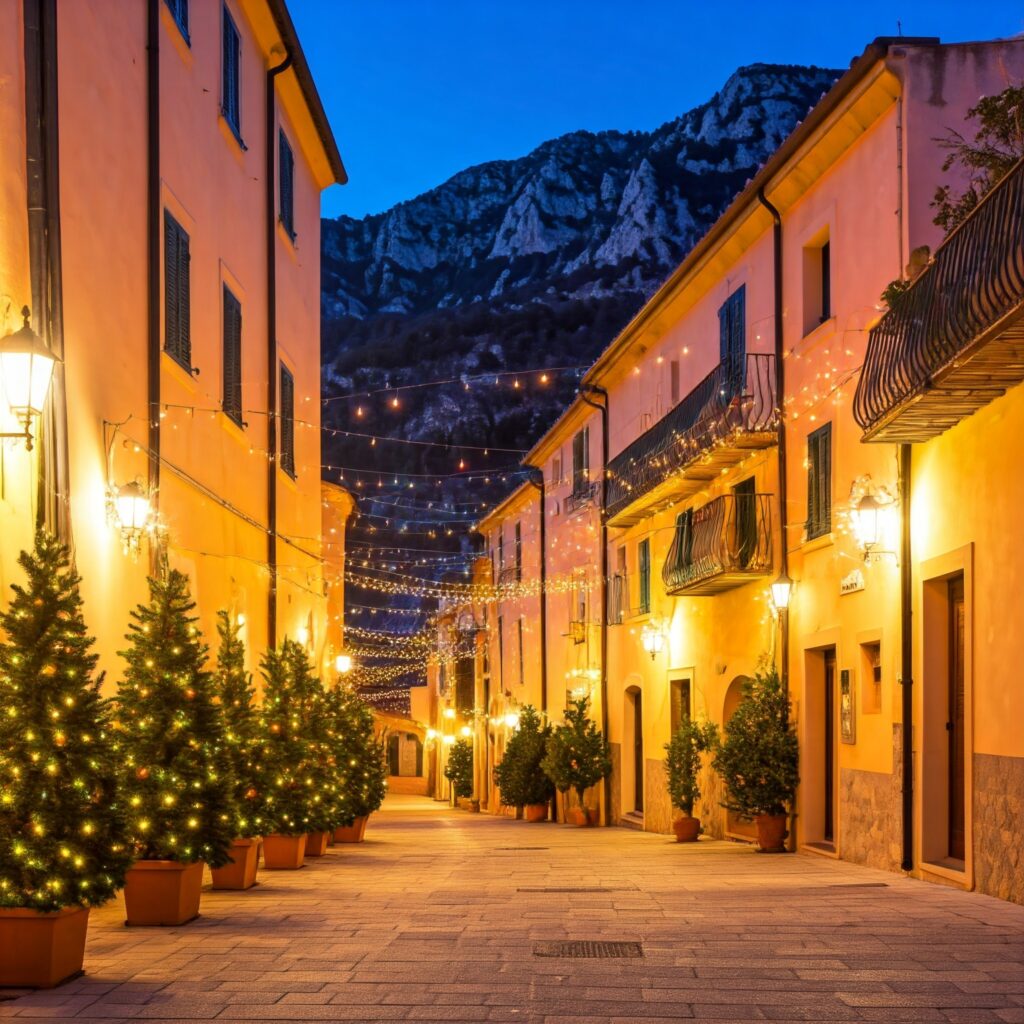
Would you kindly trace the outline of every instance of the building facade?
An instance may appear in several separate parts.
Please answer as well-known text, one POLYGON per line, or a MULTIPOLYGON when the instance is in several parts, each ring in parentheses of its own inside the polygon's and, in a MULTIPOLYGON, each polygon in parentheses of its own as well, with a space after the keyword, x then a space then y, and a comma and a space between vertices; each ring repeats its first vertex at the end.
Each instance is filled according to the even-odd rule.
POLYGON ((15 559, 40 521, 70 543, 82 580, 85 615, 111 683, 117 679, 130 608, 147 597, 146 576, 164 561, 189 575, 203 633, 213 638, 216 610, 226 608, 242 623, 253 669, 261 650, 287 636, 303 641, 318 660, 326 655, 327 615, 321 555, 319 284, 319 195, 346 175, 284 0, 150 0, 113 9, 105 3, 27 0, 2 7, 7 76, 0 97, 8 158, 4 164, 2 257, 5 329, 19 326, 16 309, 30 307, 30 324, 58 361, 32 453, 17 441, 4 441, 0 591, 19 578, 15 559))

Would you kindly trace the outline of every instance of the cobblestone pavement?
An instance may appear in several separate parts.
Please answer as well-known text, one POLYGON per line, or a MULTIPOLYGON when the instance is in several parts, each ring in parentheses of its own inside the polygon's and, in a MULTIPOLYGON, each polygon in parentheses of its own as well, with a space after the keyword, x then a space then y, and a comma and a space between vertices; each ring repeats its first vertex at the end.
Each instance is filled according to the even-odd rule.
POLYGON ((204 892, 201 918, 182 929, 126 929, 118 903, 92 913, 85 976, 59 989, 0 1001, 0 1016, 51 1021, 434 1021, 566 1024, 636 1021, 647 1024, 687 1019, 805 1021, 1024 1022, 1024 907, 808 855, 761 856, 743 846, 718 841, 683 847, 665 837, 619 829, 579 829, 553 824, 530 824, 443 809, 426 800, 400 798, 371 820, 365 845, 336 847, 295 873, 261 873, 260 886, 243 894, 204 892), (568 939, 642 942, 642 958, 566 959, 535 955, 536 944, 568 939))

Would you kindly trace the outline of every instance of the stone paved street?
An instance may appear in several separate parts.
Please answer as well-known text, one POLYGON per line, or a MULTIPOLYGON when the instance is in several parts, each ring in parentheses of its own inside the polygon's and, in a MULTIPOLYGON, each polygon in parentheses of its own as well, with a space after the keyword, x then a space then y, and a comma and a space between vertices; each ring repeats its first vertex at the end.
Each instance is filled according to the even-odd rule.
POLYGON ((810 855, 765 857, 732 843, 706 842, 685 848, 664 837, 619 829, 582 830, 450 811, 423 799, 394 797, 386 811, 372 818, 365 845, 333 847, 325 858, 296 873, 261 873, 261 885, 245 894, 204 892, 201 918, 183 929, 126 929, 119 904, 93 912, 85 976, 52 992, 29 994, 0 1003, 0 1016, 52 1021, 489 1021, 573 1024, 688 1020, 1024 1022, 1024 908, 810 855), (636 941, 643 945, 643 958, 565 959, 535 956, 535 944, 566 939, 636 941))

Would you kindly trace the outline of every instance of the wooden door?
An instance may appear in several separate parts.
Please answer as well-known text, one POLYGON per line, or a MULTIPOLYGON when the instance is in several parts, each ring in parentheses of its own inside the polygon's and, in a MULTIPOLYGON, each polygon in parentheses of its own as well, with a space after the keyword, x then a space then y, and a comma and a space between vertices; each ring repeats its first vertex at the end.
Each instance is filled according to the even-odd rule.
POLYGON ((948 854, 951 859, 965 860, 965 751, 964 648, 965 621, 964 610, 964 578, 960 574, 949 581, 949 685, 948 690, 949 698, 947 727, 949 748, 948 756, 949 766, 948 812, 949 831, 948 842, 948 854))
POLYGON ((835 771, 834 767, 835 751, 835 718, 836 662, 835 650, 831 649, 825 652, 823 738, 824 759, 823 770, 824 796, 823 821, 823 839, 828 842, 834 842, 835 834, 835 771))
POLYGON ((644 808, 644 761, 643 736, 642 694, 638 692, 633 696, 634 734, 634 806, 636 811, 642 812, 644 808))

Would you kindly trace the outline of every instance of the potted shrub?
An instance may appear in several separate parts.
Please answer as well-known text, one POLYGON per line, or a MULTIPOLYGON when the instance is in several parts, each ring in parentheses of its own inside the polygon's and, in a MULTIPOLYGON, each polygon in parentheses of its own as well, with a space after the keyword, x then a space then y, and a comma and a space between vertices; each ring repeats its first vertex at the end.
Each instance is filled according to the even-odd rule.
POLYGON ((781 852, 785 848, 787 808, 792 805, 798 783, 798 741, 789 721, 790 705, 776 670, 771 666, 758 673, 744 684, 742 696, 735 712, 725 727, 725 738, 715 754, 714 765, 726 788, 727 798, 724 806, 746 819, 756 820, 759 846, 763 852, 781 852))
POLYGON ((451 784, 453 803, 462 798, 469 799, 473 793, 474 754, 472 741, 468 739, 459 739, 451 745, 444 770, 444 774, 451 784))
POLYGON ((26 587, 14 586, 10 606, 0 617, 0 629, 6 638, 0 652, 0 772, 0 986, 50 987, 82 971, 89 907, 106 902, 121 888, 131 857, 123 811, 114 789, 116 755, 110 737, 110 704, 100 696, 101 678, 95 676, 96 657, 82 617, 79 581, 64 547, 49 535, 38 532, 33 553, 23 552, 18 559, 28 578, 26 587))
POLYGON ((715 748, 718 735, 714 723, 708 722, 698 724, 687 716, 665 746, 669 793, 672 803, 682 814, 672 822, 678 842, 695 842, 701 831, 700 819, 693 816, 693 806, 700 796, 698 776, 703 754, 715 748))
POLYGON ((246 890, 256 882, 260 838, 265 823, 263 805, 266 787, 265 773, 256 754, 259 738, 252 677, 245 669, 245 650, 238 627, 225 610, 218 612, 219 643, 214 683, 224 722, 225 749, 234 783, 234 837, 229 853, 229 861, 221 867, 212 869, 212 888, 217 889, 246 890))
POLYGON ((584 804, 585 791, 608 776, 611 770, 610 746, 588 715, 589 697, 571 698, 565 713, 565 722, 554 729, 547 743, 547 750, 542 762, 543 769, 556 788, 565 795, 571 787, 578 796, 579 808, 575 808, 567 815, 572 823, 579 825, 591 825, 597 823, 597 809, 587 809, 584 804))
POLYGON ((533 822, 547 820, 548 805, 554 793, 554 787, 541 766, 551 732, 550 726, 542 726, 540 715, 534 707, 527 705, 520 710, 518 727, 506 745, 502 761, 494 768, 494 779, 501 792, 503 802, 524 810, 525 820, 533 822))
POLYGON ((339 762, 345 769, 342 792, 340 824, 334 830, 335 842, 356 843, 363 840, 370 815, 380 807, 387 790, 387 767, 384 746, 375 738, 373 714, 368 705, 352 690, 339 682, 329 691, 336 708, 334 715, 340 739, 339 762))
POLYGON ((120 739, 119 787, 128 815, 129 833, 138 859, 126 875, 125 900, 128 925, 168 925, 185 923, 198 915, 204 861, 213 869, 227 863, 234 833, 233 782, 226 754, 223 718, 216 703, 212 674, 204 668, 208 652, 196 626, 186 576, 172 569, 162 578, 150 578, 150 603, 132 611, 125 657, 128 666, 117 697, 118 734, 120 739))

